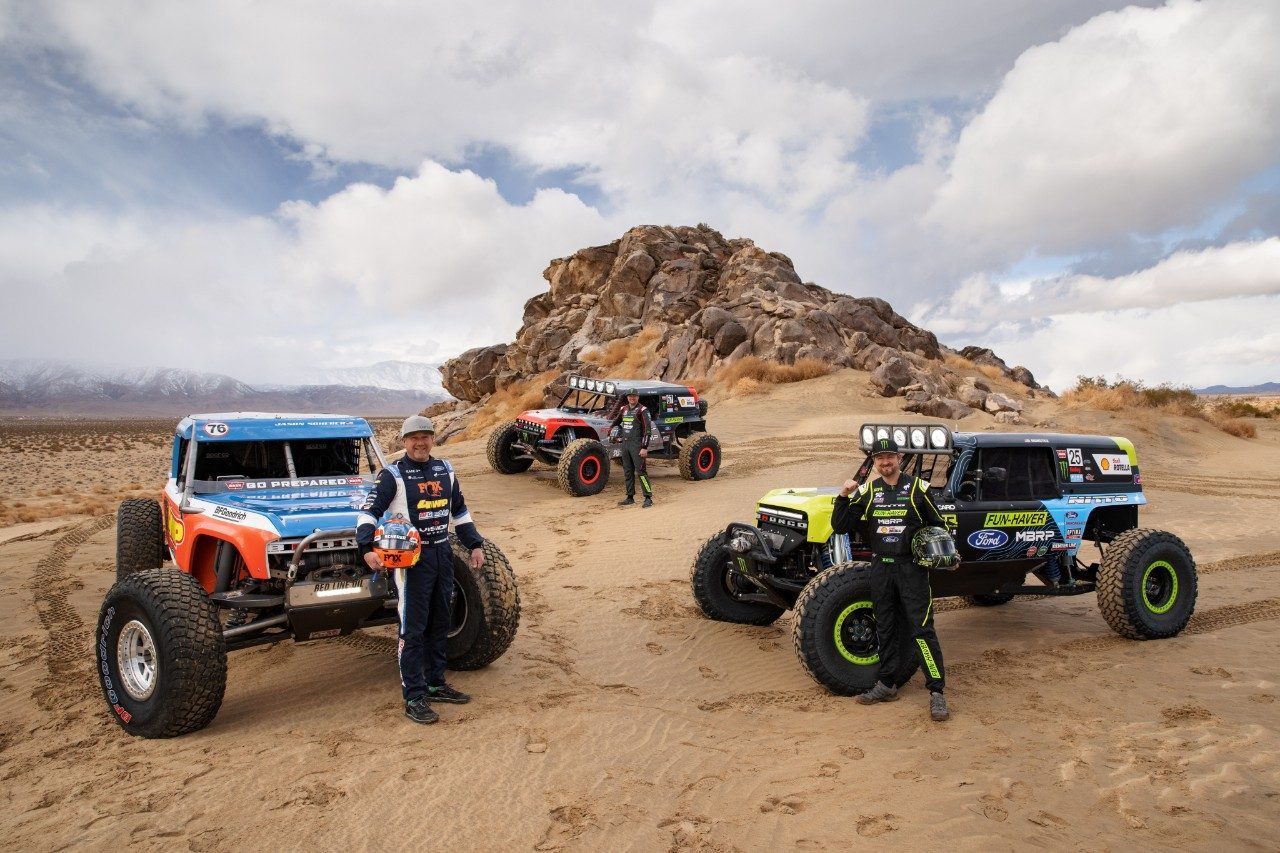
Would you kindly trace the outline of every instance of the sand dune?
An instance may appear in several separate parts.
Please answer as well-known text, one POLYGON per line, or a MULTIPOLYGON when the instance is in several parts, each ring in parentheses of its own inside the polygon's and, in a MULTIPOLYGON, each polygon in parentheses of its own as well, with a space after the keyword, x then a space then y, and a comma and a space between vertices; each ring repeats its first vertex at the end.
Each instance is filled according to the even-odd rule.
MULTIPOLYGON (((518 573, 524 618, 508 655, 485 670, 451 676, 476 701, 465 707, 440 706, 441 724, 422 728, 403 719, 389 627, 336 641, 262 647, 234 653, 223 708, 207 730, 166 742, 127 738, 106 715, 92 671, 91 634, 101 596, 113 580, 114 522, 109 513, 48 518, 0 530, 0 759, 4 784, 3 833, 16 850, 130 844, 169 849, 222 850, 244 845, 313 848, 748 850, 845 848, 874 840, 912 847, 1276 849, 1280 844, 1280 674, 1273 653, 1280 639, 1279 552, 1272 519, 1280 489, 1280 429, 1266 420, 1252 441, 1225 436, 1200 420, 1071 411, 1052 401, 1033 401, 1028 417, 1059 430, 1128 435, 1137 445, 1149 499, 1142 525, 1173 530, 1190 544, 1202 571, 1197 612, 1183 635, 1160 643, 1125 641, 1108 630, 1091 596, 1015 602, 996 609, 941 602, 937 624, 946 655, 953 719, 931 724, 918 676, 898 703, 868 708, 824 692, 804 674, 791 649, 789 617, 766 629, 720 624, 701 618, 688 591, 689 565, 702 540, 731 520, 749 520, 756 497, 776 486, 837 484, 856 466, 853 428, 863 420, 901 416, 890 401, 866 395, 864 374, 844 372, 716 405, 709 421, 726 448, 720 477, 705 483, 684 483, 674 466, 653 466, 656 507, 619 509, 620 476, 598 498, 569 499, 546 470, 506 478, 488 469, 481 441, 447 445, 481 531, 504 549, 518 573)), ((6 481, 31 476, 30 460, 8 455, 6 481)), ((992 419, 975 413, 961 429, 995 429, 992 419)), ((124 470, 121 479, 146 479, 152 472, 124 470)))

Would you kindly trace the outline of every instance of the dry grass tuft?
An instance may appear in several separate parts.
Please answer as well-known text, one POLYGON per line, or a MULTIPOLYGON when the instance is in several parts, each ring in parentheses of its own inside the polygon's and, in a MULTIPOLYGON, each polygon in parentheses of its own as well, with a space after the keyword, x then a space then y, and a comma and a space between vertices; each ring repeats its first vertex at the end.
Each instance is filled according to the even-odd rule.
POLYGON ((790 365, 766 361, 754 356, 746 356, 719 369, 716 374, 716 381, 726 392, 726 397, 757 393, 772 385, 791 383, 817 378, 834 372, 835 368, 827 362, 813 358, 803 358, 790 365))
POLYGON ((486 436, 493 426, 514 418, 523 411, 545 407, 547 403, 545 388, 559 373, 553 369, 498 389, 473 416, 470 423, 458 438, 466 439, 486 436))
POLYGON ((1008 377, 997 367, 993 365, 975 363, 971 360, 955 354, 946 354, 944 358, 944 365, 956 371, 964 371, 977 372, 993 380, 1010 381, 1008 377))
POLYGON ((580 355, 583 361, 596 366, 602 374, 621 378, 638 379, 649 377, 657 360, 657 347, 662 335, 661 330, 653 327, 644 327, 635 335, 629 338, 616 339, 599 348, 583 351, 580 355))

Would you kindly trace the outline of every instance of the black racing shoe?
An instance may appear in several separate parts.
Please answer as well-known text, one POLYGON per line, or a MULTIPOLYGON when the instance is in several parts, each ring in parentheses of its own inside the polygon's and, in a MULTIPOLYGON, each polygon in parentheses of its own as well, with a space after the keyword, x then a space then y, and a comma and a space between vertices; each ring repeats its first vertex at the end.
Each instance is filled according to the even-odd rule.
POLYGON ((646 497, 643 502, 642 508, 648 508, 653 506, 653 502, 652 497, 646 497))
POLYGON ((861 704, 868 705, 896 700, 898 697, 898 689, 884 684, 883 682, 877 681, 871 689, 863 693, 856 696, 856 701, 861 704))
POLYGON ((447 684, 443 684, 435 687, 428 686, 427 691, 427 699, 434 702, 441 702, 455 704, 465 704, 471 702, 471 697, 464 693, 453 688, 447 684))
POLYGON ((405 715, 415 722, 423 724, 429 724, 437 722, 439 718, 438 714, 432 710, 425 697, 419 697, 407 702, 405 708, 405 715))
POLYGON ((633 496, 628 496, 623 500, 618 502, 618 506, 626 506, 635 504, 635 500, 633 496))
POLYGON ((946 721, 949 717, 949 709, 944 694, 940 692, 932 692, 930 695, 930 715, 933 721, 946 721))

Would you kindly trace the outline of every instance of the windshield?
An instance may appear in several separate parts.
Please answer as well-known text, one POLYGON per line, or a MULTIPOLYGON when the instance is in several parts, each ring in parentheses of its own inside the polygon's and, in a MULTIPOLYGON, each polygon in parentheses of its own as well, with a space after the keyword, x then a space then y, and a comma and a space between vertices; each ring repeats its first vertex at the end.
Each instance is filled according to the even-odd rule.
POLYGON ((353 484, 363 482, 383 466, 373 442, 367 438, 320 438, 282 441, 197 442, 187 447, 195 449, 193 484, 197 493, 236 491, 252 483, 254 488, 286 488, 314 486, 319 478, 329 484, 353 484))

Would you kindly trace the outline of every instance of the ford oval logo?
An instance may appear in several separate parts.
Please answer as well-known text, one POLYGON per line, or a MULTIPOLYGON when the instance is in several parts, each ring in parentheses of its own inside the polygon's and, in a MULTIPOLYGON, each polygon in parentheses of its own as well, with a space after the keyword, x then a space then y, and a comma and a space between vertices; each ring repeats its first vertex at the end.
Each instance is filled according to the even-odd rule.
POLYGON ((982 529, 970 534, 967 540, 969 545, 978 549, 993 549, 1006 545, 1010 538, 1004 531, 996 529, 982 529))

